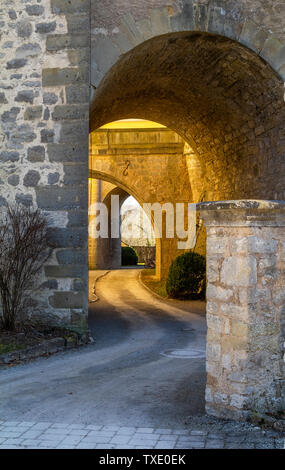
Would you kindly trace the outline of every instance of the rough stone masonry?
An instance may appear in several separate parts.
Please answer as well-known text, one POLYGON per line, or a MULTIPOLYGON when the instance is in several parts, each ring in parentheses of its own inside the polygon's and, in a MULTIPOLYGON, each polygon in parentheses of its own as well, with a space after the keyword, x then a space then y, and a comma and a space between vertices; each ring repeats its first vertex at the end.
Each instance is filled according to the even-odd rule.
POLYGON ((30 310, 36 315, 84 325, 87 312, 87 272, 88 134, 89 128, 90 2, 80 0, 66 1, 55 0, 39 2, 15 0, 5 0, 0 11, 1 31, 0 55, 1 61, 0 94, 1 109, 0 118, 1 129, 0 172, 0 204, 19 202, 26 205, 35 204, 45 212, 50 222, 50 240, 56 247, 51 260, 42 275, 40 296, 31 300, 30 310))
MULTIPOLYGON (((156 120, 176 131, 188 142, 201 167, 199 185, 205 188, 207 200, 236 199, 284 199, 285 142, 284 127, 285 30, 284 1, 252 0, 136 0, 132 2, 104 0, 3 0, 0 9, 0 59, 1 63, 0 92, 0 204, 3 208, 7 202, 38 205, 50 220, 50 241, 55 247, 53 257, 39 279, 41 286, 39 293, 31 299, 29 310, 33 315, 85 326, 87 311, 88 177, 89 90, 91 82, 93 95, 91 125, 92 130, 111 120, 134 117, 156 120)), ((208 406, 208 412, 229 416, 232 405, 239 416, 253 408, 253 404, 275 410, 280 401, 271 402, 277 388, 270 388, 267 402, 263 404, 259 390, 263 390, 267 372, 271 384, 280 382, 281 335, 265 325, 263 339, 270 350, 275 336, 279 338, 279 349, 267 354, 265 370, 261 359, 253 369, 255 333, 247 320, 245 325, 231 326, 244 334, 246 355, 244 362, 238 362, 235 367, 245 367, 246 385, 235 393, 236 406, 232 404, 232 379, 226 368, 223 377, 228 396, 214 395, 220 393, 217 375, 209 374, 209 388, 214 405, 208 406), (262 372, 260 381, 251 375, 255 370, 262 372)), ((243 277, 234 280, 231 286, 222 283, 236 266, 236 254, 227 251, 232 235, 225 230, 228 240, 221 255, 221 276, 214 287, 232 291, 235 297, 239 291, 243 277)), ((246 281, 250 284, 267 282, 262 272, 261 253, 249 246, 242 262, 253 271, 246 281)), ((276 264, 271 268, 272 284, 268 281, 268 291, 272 295, 279 269, 276 264)), ((279 245, 275 255, 278 259, 284 230, 274 228, 279 245)), ((222 352, 224 346, 221 338, 216 341, 222 352)), ((222 314, 222 305, 218 304, 218 319, 222 314)), ((221 371, 220 355, 215 365, 221 371)), ((240 305, 231 300, 233 311, 240 305)), ((267 310, 274 325, 272 310, 267 310)), ((249 236, 245 229, 240 238, 249 236)), ((251 303, 245 299, 248 312, 251 303)), ((220 354, 218 346, 212 354, 220 354)), ((258 312, 261 304, 255 303, 258 312)), ((195 187, 195 177, 190 184, 195 187)), ((261 288, 256 291, 262 296, 261 288)))

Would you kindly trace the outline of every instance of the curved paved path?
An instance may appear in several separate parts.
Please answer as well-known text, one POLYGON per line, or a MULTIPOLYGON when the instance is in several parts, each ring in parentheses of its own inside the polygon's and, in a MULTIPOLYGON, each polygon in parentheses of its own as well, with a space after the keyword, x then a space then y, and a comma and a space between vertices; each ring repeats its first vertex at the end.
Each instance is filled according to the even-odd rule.
POLYGON ((203 304, 159 300, 141 285, 138 278, 139 270, 112 271, 98 281, 95 291, 101 300, 90 305, 90 327, 97 342, 80 350, 75 350, 0 371, 0 448, 205 448, 277 447, 285 444, 274 435, 264 436, 261 431, 245 430, 239 422, 224 430, 223 425, 218 429, 217 422, 205 423, 202 416, 204 409, 205 365, 205 342, 206 324, 203 304))

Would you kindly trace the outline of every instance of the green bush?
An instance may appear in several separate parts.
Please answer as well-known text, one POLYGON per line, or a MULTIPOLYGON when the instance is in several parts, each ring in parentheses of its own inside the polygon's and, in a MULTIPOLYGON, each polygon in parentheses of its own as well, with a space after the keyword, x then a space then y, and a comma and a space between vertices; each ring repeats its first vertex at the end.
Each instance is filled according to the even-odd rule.
POLYGON ((137 265, 138 261, 138 257, 136 252, 133 248, 129 247, 122 247, 122 266, 132 266, 137 265))
POLYGON ((169 296, 173 298, 188 299, 205 299, 206 281, 206 260, 203 256, 193 252, 188 252, 177 257, 171 264, 166 285, 166 289, 169 296))

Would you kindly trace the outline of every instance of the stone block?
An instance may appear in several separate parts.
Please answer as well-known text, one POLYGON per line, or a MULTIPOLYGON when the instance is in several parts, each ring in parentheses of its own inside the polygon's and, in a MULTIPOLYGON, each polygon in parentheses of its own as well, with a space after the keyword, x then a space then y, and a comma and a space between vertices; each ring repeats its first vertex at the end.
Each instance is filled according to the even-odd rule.
MULTIPOLYGON (((69 227, 71 228, 53 228, 49 229, 48 234, 48 239, 51 246, 58 248, 78 248, 82 250, 87 247, 88 241, 88 234, 86 228, 75 228, 69 227)), ((68 258, 66 254, 66 262, 68 258)))
POLYGON ((63 121, 61 127, 59 142, 62 143, 72 143, 76 144, 81 141, 88 141, 89 129, 89 120, 79 121, 75 122, 63 121))
POLYGON ((49 265, 44 267, 45 273, 47 277, 56 278, 80 278, 83 274, 84 273, 85 274, 86 269, 84 266, 76 265, 68 264, 70 265, 49 265))
POLYGON ((219 334, 222 333, 222 320, 219 316, 215 315, 212 315, 208 313, 207 316, 207 324, 208 328, 213 330, 214 331, 219 334))
POLYGON ((19 161, 19 153, 14 151, 2 151, 0 154, 0 160, 2 163, 11 162, 15 162, 19 161))
POLYGON ((77 227, 75 226, 82 227, 88 227, 89 223, 88 218, 88 212, 83 210, 78 210, 74 211, 69 211, 68 214, 68 227, 77 227))
POLYGON ((58 97, 55 93, 49 92, 47 92, 43 94, 43 103, 48 105, 52 105, 57 103, 58 99, 58 97))
POLYGON ((8 177, 8 184, 11 184, 9 185, 16 187, 14 186, 18 186, 20 179, 18 175, 12 175, 8 177))
POLYGON ((34 92, 31 90, 24 90, 18 92, 16 97, 15 100, 17 102, 23 102, 33 104, 34 96, 34 92))
POLYGON ((144 18, 137 22, 136 23, 137 27, 140 33, 145 41, 151 38, 152 36, 152 31, 151 24, 148 18, 144 18))
POLYGON ((51 354, 61 351, 65 348, 65 342, 64 338, 62 338, 58 337, 60 338, 55 338, 48 340, 46 345, 47 347, 47 353, 51 354))
POLYGON ((27 120, 36 120, 41 118, 42 114, 42 106, 33 106, 31 107, 27 107, 24 114, 24 119, 27 120))
POLYGON ((92 40, 91 53, 91 62, 94 67, 94 62, 102 75, 103 75, 110 69, 112 65, 116 63, 120 56, 121 52, 116 43, 111 40, 111 39, 104 36, 100 36, 92 40))
POLYGON ((208 31, 213 33, 222 35, 224 31, 225 16, 226 12, 223 8, 216 7, 212 7, 210 11, 209 16, 208 31))
POLYGON ((90 9, 90 1, 88 0, 51 0, 51 8, 53 13, 58 14, 76 14, 89 13, 90 9))
POLYGON ((56 21, 51 21, 53 22, 44 22, 36 24, 36 25, 35 29, 36 33, 43 34, 51 33, 51 32, 55 31, 56 27, 56 21))
POLYGON ((0 104, 7 104, 8 102, 4 93, 5 92, 0 92, 0 104))
POLYGON ((66 35, 60 34, 56 34, 52 35, 48 35, 46 45, 47 51, 57 51, 65 49, 73 49, 85 47, 89 46, 90 39, 88 34, 71 34, 73 35, 65 34, 66 35))
POLYGON ((155 8, 150 10, 150 17, 151 25, 153 36, 157 36, 165 34, 171 32, 170 18, 169 14, 168 7, 163 7, 159 8, 155 8))
POLYGON ((67 105, 55 106, 54 111, 52 115, 53 120, 79 120, 84 119, 82 120, 87 120, 89 116, 89 106, 87 105, 83 105, 76 104, 72 105, 67 105))
POLYGON ((64 184, 67 185, 81 184, 88 180, 88 174, 89 173, 87 165, 84 163, 77 163, 75 164, 64 164, 64 184))
POLYGON ((66 95, 67 103, 70 104, 83 104, 87 103, 89 104, 90 91, 88 85, 84 86, 75 86, 71 85, 71 86, 66 87, 66 95))
POLYGON ((54 138, 54 130, 52 129, 42 129, 41 132, 41 142, 44 143, 49 143, 53 142, 54 138))
POLYGON ((84 304, 83 297, 83 293, 81 292, 73 293, 75 292, 55 292, 53 296, 49 297, 49 301, 52 307, 56 309, 77 308, 82 308, 83 304, 84 304))
POLYGON ((170 18, 171 25, 172 29, 172 31, 194 31, 195 27, 194 10, 193 4, 193 0, 184 0, 182 8, 182 12, 178 15, 176 15, 170 18))
POLYGON ((215 286, 212 284, 208 283, 207 288, 207 301, 226 301, 231 299, 233 295, 233 291, 230 289, 225 289, 219 286, 215 286))
POLYGON ((88 139, 80 144, 76 144, 70 145, 69 143, 63 144, 52 144, 48 145, 48 155, 50 162, 86 162, 86 166, 88 163, 88 139))
POLYGON ((29 187, 35 187, 37 186, 39 182, 41 177, 38 171, 33 170, 29 170, 25 176, 24 177, 24 181, 23 179, 24 186, 29 187))
POLYGON ((87 266, 88 258, 87 250, 74 250, 66 249, 64 250, 57 250, 56 255, 57 260, 59 264, 66 265, 70 265, 74 264, 83 265, 87 266))
POLYGON ((6 68, 9 69, 18 69, 24 67, 27 63, 27 59, 21 58, 15 58, 17 59, 13 59, 7 62, 6 68))
POLYGON ((16 28, 18 36, 25 39, 31 36, 32 32, 32 26, 29 20, 27 19, 23 19, 18 22, 16 28))
POLYGON ((40 187, 36 188, 36 194, 38 206, 42 209, 51 211, 56 210, 66 210, 83 209, 88 207, 88 189, 85 185, 81 186, 77 186, 69 187, 40 187))
POLYGON ((194 29, 200 31, 207 31, 208 8, 208 6, 203 4, 195 3, 194 6, 194 29))
POLYGON ((262 50, 260 53, 261 57, 269 63, 276 71, 280 69, 285 63, 285 47, 283 43, 278 39, 274 37, 269 37, 266 41, 262 50))
POLYGON ((89 15, 84 14, 78 15, 80 14, 76 14, 74 15, 70 14, 66 16, 68 31, 71 34, 78 34, 82 33, 86 34, 89 30, 90 26, 90 19, 89 15))
POLYGON ((220 254, 224 254, 228 245, 228 239, 226 236, 222 237, 213 236, 209 236, 207 239, 207 252, 209 255, 216 254, 214 255, 220 254))
POLYGON ((26 9, 27 14, 31 16, 41 16, 44 12, 44 7, 40 5, 34 4, 36 5, 27 5, 25 9, 26 9))
POLYGON ((241 322, 233 320, 232 322, 231 320, 231 334, 234 336, 242 337, 246 338, 248 334, 248 324, 241 322))
POLYGON ((137 45, 143 42, 143 38, 139 30, 133 17, 129 12, 128 14, 123 16, 121 21, 120 30, 123 31, 134 45, 137 45))
POLYGON ((242 287, 248 286, 255 285, 257 281, 257 263, 256 259, 252 256, 242 258, 242 257, 231 256, 231 257, 225 259, 222 265, 221 274, 221 281, 224 285, 229 286, 242 287))
POLYGON ((42 81, 43 87, 49 87, 66 85, 77 84, 85 82, 88 83, 88 67, 68 68, 53 68, 43 69, 42 74, 42 81))
POLYGON ((251 253, 266 254, 271 254, 276 253, 278 245, 277 241, 273 239, 265 239, 255 236, 250 236, 248 240, 249 249, 251 253))
POLYGON ((57 172, 53 173, 49 173, 48 176, 48 184, 52 185, 58 183, 60 178, 60 174, 57 172))
POLYGON ((19 58, 23 58, 34 57, 38 56, 41 52, 41 48, 38 43, 26 43, 16 49, 16 57, 19 58))
MULTIPOLYGON (((112 39, 113 43, 117 46, 120 51, 120 52, 125 53, 131 50, 133 47, 134 46, 130 39, 129 39, 125 33, 121 32, 119 32, 119 33, 113 36, 112 39)), ((150 38, 151 36, 151 31, 150 33, 150 38)))
POLYGON ((207 346, 207 361, 214 362, 219 362, 221 354, 221 345, 218 343, 209 343, 208 341, 207 346))

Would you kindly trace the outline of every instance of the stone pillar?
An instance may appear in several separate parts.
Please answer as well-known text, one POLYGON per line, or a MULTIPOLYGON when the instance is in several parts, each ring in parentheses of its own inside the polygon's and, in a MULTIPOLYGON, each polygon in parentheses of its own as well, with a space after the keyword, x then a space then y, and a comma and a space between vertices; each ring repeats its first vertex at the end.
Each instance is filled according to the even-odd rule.
POLYGON ((206 413, 223 418, 247 419, 254 413, 275 413, 285 408, 281 403, 284 396, 284 362, 285 304, 285 201, 242 201, 210 202, 199 204, 198 208, 207 230, 207 322, 208 326, 207 341, 207 370, 206 413))

